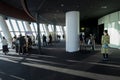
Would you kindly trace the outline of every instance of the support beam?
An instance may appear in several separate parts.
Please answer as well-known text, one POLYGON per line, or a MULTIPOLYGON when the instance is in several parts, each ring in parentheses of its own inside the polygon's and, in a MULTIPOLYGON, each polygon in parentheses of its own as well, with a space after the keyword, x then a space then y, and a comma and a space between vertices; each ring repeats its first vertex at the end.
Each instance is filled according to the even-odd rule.
POLYGON ((79 43, 79 22, 80 24, 79 17, 79 12, 77 11, 69 11, 71 12, 67 12, 66 15, 66 51, 69 52, 75 52, 79 51, 80 47, 79 49, 80 46, 79 43))
POLYGON ((41 49, 41 43, 40 32, 39 19, 39 13, 37 11, 36 15, 37 23, 37 27, 38 35, 37 33, 38 41, 38 47, 39 53, 40 55, 41 49))

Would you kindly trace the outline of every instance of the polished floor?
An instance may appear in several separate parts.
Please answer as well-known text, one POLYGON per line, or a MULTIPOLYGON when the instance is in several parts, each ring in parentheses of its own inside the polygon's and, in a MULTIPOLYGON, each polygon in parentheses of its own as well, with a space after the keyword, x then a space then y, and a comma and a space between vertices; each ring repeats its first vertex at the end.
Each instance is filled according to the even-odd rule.
POLYGON ((66 53, 65 51, 64 44, 60 42, 58 43, 56 43, 47 47, 42 47, 41 52, 40 51, 39 55, 37 51, 34 51, 34 54, 31 54, 19 55, 12 49, 10 49, 10 52, 6 55, 3 54, 1 50, 0 55, 0 80, 120 80, 120 50, 111 48, 110 49, 109 61, 102 61, 102 56, 100 52, 100 46, 96 46, 96 47, 95 51, 92 51, 88 48, 79 52, 73 53, 66 53))

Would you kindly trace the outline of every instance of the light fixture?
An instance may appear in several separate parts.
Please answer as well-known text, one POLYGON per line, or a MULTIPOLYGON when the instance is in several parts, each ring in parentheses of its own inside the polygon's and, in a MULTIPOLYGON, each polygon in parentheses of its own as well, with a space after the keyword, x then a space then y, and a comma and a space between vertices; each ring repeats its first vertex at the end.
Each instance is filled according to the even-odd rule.
POLYGON ((106 9, 107 7, 108 6, 103 6, 100 8, 106 9))
POLYGON ((61 7, 65 6, 63 5, 65 4, 61 4, 61 7))
POLYGON ((81 27, 81 30, 84 31, 85 29, 85 27, 81 27))

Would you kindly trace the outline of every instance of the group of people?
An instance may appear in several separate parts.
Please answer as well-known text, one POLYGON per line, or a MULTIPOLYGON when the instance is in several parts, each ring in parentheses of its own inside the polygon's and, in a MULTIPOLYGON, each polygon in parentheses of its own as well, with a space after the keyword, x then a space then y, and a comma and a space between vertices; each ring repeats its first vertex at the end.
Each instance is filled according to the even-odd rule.
MULTIPOLYGON (((101 52, 103 56, 103 60, 106 61, 110 60, 108 59, 109 51, 110 35, 109 37, 108 32, 109 31, 105 30, 104 29, 103 34, 101 38, 101 46, 102 44, 101 48, 101 52)), ((95 48, 95 36, 91 34, 90 34, 88 38, 85 38, 85 34, 81 34, 80 37, 80 44, 85 44, 90 45, 92 50, 96 49, 95 48)))
POLYGON ((47 41, 47 37, 43 34, 42 38, 43 42, 43 46, 52 45, 52 35, 50 33, 49 38, 47 41))
MULTIPOLYGON (((14 45, 16 50, 16 53, 20 53, 18 54, 23 53, 24 55, 24 52, 28 52, 29 48, 32 44, 32 39, 28 36, 22 36, 20 33, 20 35, 17 39, 16 35, 13 39, 12 46, 14 45)), ((108 60, 109 48, 109 46, 108 46, 110 42, 110 38, 107 31, 108 30, 104 30, 103 34, 101 38, 101 44, 102 44, 101 48, 101 52, 103 56, 103 60, 106 60, 104 61, 108 60)), ((6 54, 9 52, 7 40, 6 40, 4 36, 1 42, 2 42, 3 53, 4 52, 6 54)), ((45 45, 50 44, 52 44, 52 35, 49 35, 49 41, 47 44, 47 40, 46 40, 47 38, 44 34, 43 36, 43 46, 47 46, 45 45)), ((92 48, 94 51, 95 39, 95 38, 91 33, 90 36, 88 40, 88 44, 92 44, 92 48)), ((84 38, 84 37, 85 36, 79 37, 84 39, 80 39, 81 40, 85 39, 84 38)))
MULTIPOLYGON (((32 40, 30 36, 26 35, 27 36, 22 36, 20 33, 19 37, 14 36, 12 42, 12 48, 16 50, 16 54, 17 53, 21 54, 22 52, 22 54, 27 53, 28 53, 29 49, 32 44, 32 40)), ((4 36, 1 42, 2 42, 2 48, 4 54, 5 52, 5 55, 9 52, 8 43, 5 37, 4 36)))
POLYGON ((23 53, 21 54, 28 53, 29 49, 30 48, 32 44, 32 40, 30 36, 26 35, 27 36, 22 36, 20 33, 19 37, 14 36, 13 38, 12 45, 12 46, 16 46, 12 48, 15 48, 17 54, 18 53, 20 54, 23 53))
POLYGON ((84 35, 86 34, 80 34, 80 45, 87 45, 91 46, 91 49, 94 50, 95 50, 95 36, 96 35, 90 34, 87 36, 84 35))

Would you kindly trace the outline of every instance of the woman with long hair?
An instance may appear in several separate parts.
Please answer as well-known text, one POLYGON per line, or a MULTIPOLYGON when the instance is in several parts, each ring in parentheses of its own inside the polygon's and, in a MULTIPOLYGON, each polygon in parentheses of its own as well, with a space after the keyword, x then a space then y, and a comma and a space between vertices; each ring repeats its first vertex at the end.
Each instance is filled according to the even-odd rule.
POLYGON ((103 60, 108 60, 109 47, 108 45, 110 41, 110 38, 108 34, 107 30, 104 30, 101 40, 102 47, 101 48, 101 52, 103 55, 103 60))

